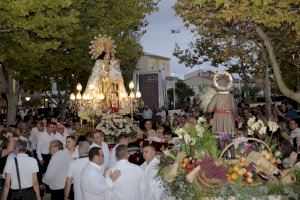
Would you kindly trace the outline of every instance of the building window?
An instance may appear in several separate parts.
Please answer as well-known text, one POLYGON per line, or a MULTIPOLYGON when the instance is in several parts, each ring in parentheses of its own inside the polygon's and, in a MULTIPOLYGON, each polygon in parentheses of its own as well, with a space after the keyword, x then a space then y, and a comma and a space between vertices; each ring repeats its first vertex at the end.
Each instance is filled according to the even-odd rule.
POLYGON ((166 64, 164 62, 162 65, 162 70, 166 70, 166 64))
POLYGON ((154 63, 151 63, 150 66, 150 70, 154 70, 154 63))

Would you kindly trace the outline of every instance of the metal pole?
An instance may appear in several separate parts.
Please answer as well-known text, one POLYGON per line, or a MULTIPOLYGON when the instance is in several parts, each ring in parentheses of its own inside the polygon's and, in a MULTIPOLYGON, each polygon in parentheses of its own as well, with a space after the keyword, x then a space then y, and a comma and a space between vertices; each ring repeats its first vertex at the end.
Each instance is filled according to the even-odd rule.
POLYGON ((176 108, 176 104, 175 99, 176 99, 175 94, 175 86, 176 88, 175 84, 176 86, 175 81, 175 73, 173 73, 173 83, 174 83, 173 87, 174 85, 173 90, 173 107, 174 111, 176 108))

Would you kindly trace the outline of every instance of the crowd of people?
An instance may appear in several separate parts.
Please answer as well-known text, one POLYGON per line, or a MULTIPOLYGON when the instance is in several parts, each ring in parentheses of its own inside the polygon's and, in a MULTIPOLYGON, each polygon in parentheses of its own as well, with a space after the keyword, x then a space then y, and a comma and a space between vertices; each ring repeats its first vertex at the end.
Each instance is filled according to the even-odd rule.
MULTIPOLYGON (((143 135, 137 134, 136 138, 129 140, 126 134, 121 134, 115 144, 106 144, 104 134, 100 131, 95 130, 86 135, 76 135, 81 129, 81 123, 68 114, 64 120, 53 117, 48 119, 39 117, 31 112, 25 113, 17 123, 6 130, 4 126, 0 125, 2 140, 0 151, 0 165, 2 193, 3 199, 19 199, 20 195, 24 199, 41 199, 45 193, 51 194, 51 199, 56 200, 64 199, 89 200, 97 199, 128 200, 150 199, 148 200, 168 199, 157 176, 161 153, 165 148, 174 148, 179 139, 174 132, 176 128, 184 126, 189 123, 195 123, 198 117, 204 116, 209 123, 214 115, 204 113, 197 107, 188 107, 187 109, 171 113, 163 107, 159 108, 156 114, 146 105, 141 112, 140 117, 135 119, 139 121, 143 135), (138 153, 137 148, 142 152, 138 159, 131 159, 138 153)), ((247 105, 241 104, 235 117, 237 137, 247 136, 247 121, 250 117, 255 116, 267 124, 269 119, 278 123, 279 127, 271 142, 279 145, 281 153, 290 166, 299 165, 300 130, 298 126, 298 119, 296 111, 291 102, 283 102, 278 106, 274 106, 272 115, 266 116, 265 106, 259 106, 252 108, 247 105)), ((262 138, 267 141, 271 136, 270 132, 262 138)))

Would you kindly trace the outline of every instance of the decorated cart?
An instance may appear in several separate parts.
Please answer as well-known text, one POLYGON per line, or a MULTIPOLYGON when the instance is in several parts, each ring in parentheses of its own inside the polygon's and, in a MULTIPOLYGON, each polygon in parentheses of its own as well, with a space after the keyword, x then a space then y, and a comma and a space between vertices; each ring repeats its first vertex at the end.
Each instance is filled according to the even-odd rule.
POLYGON ((241 199, 245 200, 250 199, 300 199, 300 169, 292 166, 288 168, 284 167, 281 160, 279 151, 275 149, 271 149, 267 143, 253 136, 253 133, 263 134, 266 128, 275 131, 277 130, 276 123, 270 121, 267 128, 260 120, 256 121, 254 117, 248 121, 250 137, 236 137, 230 142, 219 152, 217 145, 218 141, 228 138, 225 133, 220 133, 217 137, 213 134, 204 118, 200 117, 197 122, 187 124, 185 127, 177 129, 176 132, 180 139, 179 143, 172 149, 165 151, 161 161, 159 175, 162 179, 162 183, 166 191, 169 196, 178 199, 211 199, 215 198, 222 199, 241 199), (232 146, 235 150, 235 159, 230 159, 225 158, 226 153, 232 146))

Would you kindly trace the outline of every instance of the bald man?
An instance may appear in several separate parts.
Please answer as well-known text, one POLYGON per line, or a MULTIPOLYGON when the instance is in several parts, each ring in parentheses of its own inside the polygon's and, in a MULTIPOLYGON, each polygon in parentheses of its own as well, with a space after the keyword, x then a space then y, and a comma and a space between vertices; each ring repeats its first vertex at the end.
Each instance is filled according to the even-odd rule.
POLYGON ((163 191, 162 188, 161 181, 156 177, 158 172, 158 166, 160 162, 160 161, 156 156, 156 151, 154 146, 148 145, 143 147, 143 156, 145 160, 145 161, 141 166, 146 178, 146 184, 148 189, 147 194, 147 199, 151 199, 156 200, 162 199, 162 195, 163 191))

